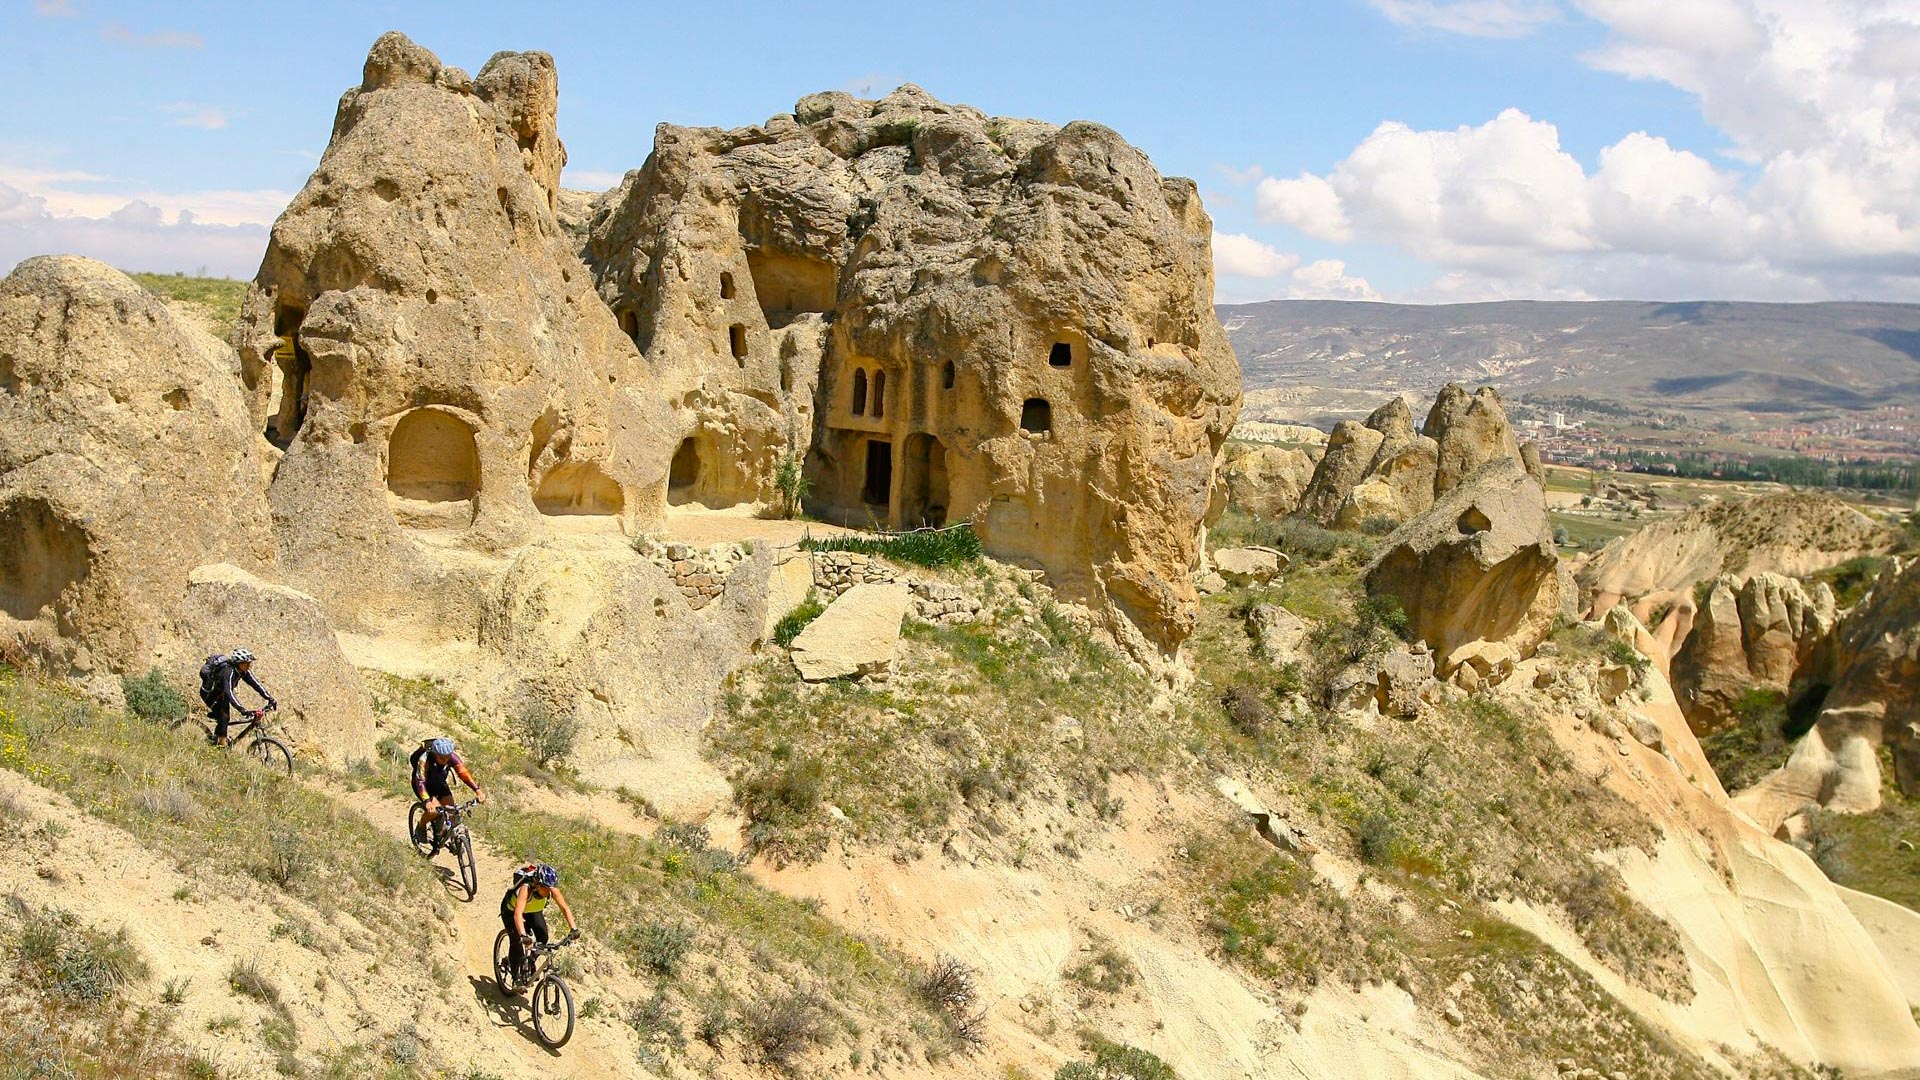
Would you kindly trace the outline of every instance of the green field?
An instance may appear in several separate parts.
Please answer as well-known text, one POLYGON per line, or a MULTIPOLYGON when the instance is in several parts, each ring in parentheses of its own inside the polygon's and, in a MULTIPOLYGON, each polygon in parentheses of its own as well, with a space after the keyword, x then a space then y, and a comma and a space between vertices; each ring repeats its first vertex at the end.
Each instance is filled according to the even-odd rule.
POLYGON ((203 309, 210 321, 224 328, 231 327, 238 319, 242 302, 249 282, 233 279, 188 276, 182 273, 164 274, 137 272, 129 275, 138 283, 157 295, 195 305, 203 309))

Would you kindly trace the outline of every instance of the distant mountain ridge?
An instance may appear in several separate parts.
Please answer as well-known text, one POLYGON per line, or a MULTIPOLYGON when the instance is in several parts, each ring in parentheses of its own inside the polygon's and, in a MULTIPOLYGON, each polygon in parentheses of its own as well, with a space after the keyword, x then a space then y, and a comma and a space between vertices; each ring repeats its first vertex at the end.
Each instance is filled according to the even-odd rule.
POLYGON ((1869 409, 1887 405, 1920 406, 1920 305, 1846 302, 1795 304, 1733 302, 1517 301, 1428 306, 1349 301, 1278 300, 1216 307, 1238 355, 1248 391, 1314 386, 1348 390, 1405 391, 1422 398, 1447 381, 1495 383, 1506 395, 1542 403, 1587 399, 1640 410, 1744 413, 1757 422, 1772 423, 1798 415, 1869 409))

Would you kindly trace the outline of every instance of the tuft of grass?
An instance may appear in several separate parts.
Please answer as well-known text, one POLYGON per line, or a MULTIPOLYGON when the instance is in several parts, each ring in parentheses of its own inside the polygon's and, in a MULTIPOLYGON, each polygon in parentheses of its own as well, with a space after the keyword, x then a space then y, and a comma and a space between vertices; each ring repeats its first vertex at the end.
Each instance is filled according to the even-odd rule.
POLYGON ((1859 602, 1871 588, 1887 561, 1885 556, 1866 555, 1855 557, 1813 575, 1813 581, 1825 581, 1834 592, 1837 605, 1841 608, 1848 608, 1859 602))
POLYGON ((1094 934, 1090 950, 1083 960, 1066 970, 1065 976, 1091 994, 1108 996, 1119 993, 1138 982, 1139 974, 1137 967, 1106 938, 1094 934))
POLYGON ((802 541, 801 548, 811 551, 848 551, 883 557, 899 562, 934 568, 956 566, 979 561, 984 553, 981 542, 969 523, 935 529, 926 529, 880 536, 844 535, 822 538, 808 537, 802 541))
POLYGON ((253 958, 236 959, 229 968, 227 975, 229 988, 235 993, 271 1006, 280 1004, 281 998, 278 988, 260 968, 253 958))
POLYGON ((645 971, 662 978, 671 978, 677 974, 686 956, 694 946, 696 936, 692 927, 682 922, 672 921, 647 921, 620 931, 617 940, 622 949, 645 971))
POLYGON ((15 962, 28 984, 43 987, 54 996, 76 1004, 97 1006, 111 1001, 123 988, 149 978, 150 967, 123 930, 108 935, 85 926, 69 913, 54 908, 39 913, 17 904, 16 917, 20 924, 13 950, 15 962))
POLYGON ((774 641, 783 648, 789 646, 810 623, 826 610, 826 605, 813 589, 809 589, 804 599, 777 622, 773 632, 774 641))

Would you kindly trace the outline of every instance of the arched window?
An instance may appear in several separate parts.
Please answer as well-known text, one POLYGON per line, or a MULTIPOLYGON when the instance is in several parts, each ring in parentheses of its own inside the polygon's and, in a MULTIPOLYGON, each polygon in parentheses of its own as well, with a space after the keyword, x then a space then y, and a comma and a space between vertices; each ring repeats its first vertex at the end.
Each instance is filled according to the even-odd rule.
POLYGON ((946 390, 953 389, 955 385, 956 371, 954 363, 950 360, 944 363, 942 371, 942 388, 946 390))
POLYGON ((731 299, 735 297, 735 287, 733 275, 729 272, 721 272, 720 277, 720 295, 722 299, 731 299))
POLYGON ((748 350, 745 324, 733 324, 729 329, 729 342, 732 355, 742 362, 743 368, 748 350))
POLYGON ((867 376, 864 369, 856 369, 854 373, 851 406, 851 413, 856 416, 863 415, 866 408, 868 385, 867 376))
POLYGON ((886 374, 885 370, 879 370, 874 373, 873 380, 872 408, 871 415, 875 418, 882 418, 884 414, 885 400, 886 374))
POLYGON ((1070 367, 1072 363, 1072 346, 1066 342, 1057 342, 1052 345, 1049 356, 1049 364, 1054 367, 1070 367))

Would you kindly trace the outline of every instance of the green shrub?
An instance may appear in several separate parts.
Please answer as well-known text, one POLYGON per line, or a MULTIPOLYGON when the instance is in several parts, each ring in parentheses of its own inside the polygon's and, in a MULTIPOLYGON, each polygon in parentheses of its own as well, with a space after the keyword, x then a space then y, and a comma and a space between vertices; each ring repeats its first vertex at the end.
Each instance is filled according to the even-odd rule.
POLYGON ((18 961, 34 978, 58 996, 74 1002, 96 1004, 110 1000, 121 988, 146 979, 151 970, 123 929, 110 936, 83 926, 68 912, 50 910, 37 916, 28 911, 19 912, 23 924, 15 950, 18 961))
POLYGON ((844 535, 818 539, 810 537, 802 541, 802 548, 811 551, 848 551, 884 557, 900 562, 934 568, 952 566, 978 561, 983 553, 981 542, 969 523, 939 528, 878 536, 844 535))
POLYGON ((277 988, 251 957, 234 961, 228 972, 228 985, 233 992, 268 1005, 274 1005, 280 1003, 280 994, 277 988))
POLYGON ((123 677, 122 686, 128 711, 142 719, 152 721, 171 721, 187 713, 185 699, 169 685, 160 669, 154 667, 147 674, 137 677, 123 677))
POLYGON ((570 757, 576 745, 579 729, 578 721, 571 715, 556 712, 543 703, 535 702, 527 705, 509 720, 509 726, 517 741, 540 767, 547 768, 570 757))
POLYGON ((1151 1052, 1132 1046, 1113 1042, 1098 1036, 1088 1036, 1085 1047, 1092 1055, 1091 1060, 1067 1063, 1055 1072, 1055 1080, 1178 1080, 1178 1075, 1171 1067, 1151 1052))
POLYGON ((1842 608, 1850 607, 1862 599, 1872 586, 1886 562, 1885 557, 1868 555, 1856 557, 1815 574, 1814 580, 1827 582, 1834 592, 1837 605, 1842 608))
POLYGON ((671 978, 677 973, 687 953, 692 949, 695 939, 694 929, 682 922, 649 921, 622 931, 618 937, 619 943, 643 969, 663 978, 671 978))
POLYGON ((782 647, 789 647, 807 625, 825 611, 826 607, 814 590, 810 589, 804 599, 777 622, 773 632, 774 641, 782 647))

